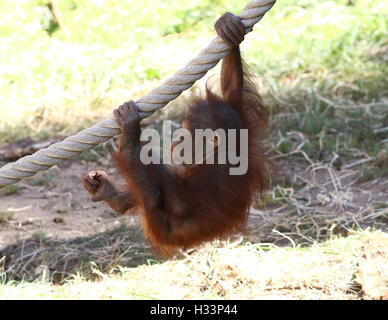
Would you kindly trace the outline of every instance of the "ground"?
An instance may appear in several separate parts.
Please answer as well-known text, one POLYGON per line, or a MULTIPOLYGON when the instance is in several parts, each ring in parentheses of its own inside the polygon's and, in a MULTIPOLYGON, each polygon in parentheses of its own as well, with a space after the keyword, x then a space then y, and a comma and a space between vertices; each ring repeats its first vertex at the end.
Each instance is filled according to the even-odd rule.
MULTIPOLYGON (((103 232, 120 225, 120 221, 130 221, 131 217, 119 217, 111 210, 102 204, 91 202, 89 194, 82 188, 81 179, 89 170, 95 169, 95 164, 79 163, 72 161, 60 167, 53 168, 44 174, 40 174, 36 179, 44 179, 41 186, 33 186, 28 181, 23 183, 17 193, 1 197, 0 211, 13 213, 12 218, 1 226, 0 246, 4 247, 18 239, 30 237, 38 232, 46 236, 61 239, 86 236, 99 232, 103 232)), ((106 172, 115 172, 111 166, 106 172)), ((106 166, 99 166, 99 168, 103 168, 106 166)))
MULTIPOLYGON (((59 166, 51 169, 19 184, 11 194, 1 195, 0 210, 4 220, 0 225, 0 247, 4 247, 18 240, 37 235, 62 239, 89 236, 99 232, 104 232, 119 227, 124 224, 137 225, 137 219, 131 215, 119 216, 102 203, 92 203, 89 195, 82 186, 81 179, 88 171, 98 169, 104 170, 116 180, 120 180, 108 156, 99 158, 98 162, 88 162, 84 160, 70 160, 59 166)), ((345 224, 353 222, 362 227, 381 227, 385 230, 386 217, 381 212, 388 201, 388 183, 386 179, 381 178, 359 183, 360 172, 357 167, 338 171, 328 166, 309 168, 308 162, 300 159, 279 159, 276 165, 278 169, 275 177, 275 181, 295 179, 294 184, 300 190, 295 193, 293 189, 277 186, 271 191, 266 199, 270 202, 267 208, 258 203, 262 210, 252 208, 251 223, 251 228, 267 228, 283 222, 281 216, 287 219, 289 210, 299 208, 303 211, 325 212, 324 217, 333 219, 333 224, 337 224, 340 216, 345 224), (263 217, 267 217, 268 212, 273 221, 269 222, 262 221, 263 217), (380 217, 381 221, 375 218, 380 217)), ((271 235, 266 239, 266 235, 261 234, 262 240, 269 240, 271 235)), ((341 227, 340 222, 337 227, 341 227)))
MULTIPOLYGON (((132 216, 119 216, 103 204, 91 202, 88 193, 84 190, 80 181, 84 174, 90 170, 99 169, 106 170, 116 181, 120 180, 111 164, 109 155, 99 155, 92 162, 81 159, 67 161, 62 165, 51 169, 19 184, 17 188, 1 196, 0 212, 9 219, 4 219, 0 226, 0 238, 7 279, 39 279, 46 270, 52 281, 61 283, 73 278, 73 274, 82 271, 85 276, 95 278, 92 269, 96 266, 101 270, 106 272, 118 266, 135 267, 151 261, 164 261, 162 257, 152 250, 142 236, 138 220, 132 216)), ((278 158, 273 190, 268 193, 263 202, 259 202, 252 208, 249 223, 249 232, 241 236, 244 243, 270 243, 281 247, 313 245, 318 240, 322 241, 337 235, 351 235, 353 230, 370 228, 374 229, 387 230, 387 222, 388 184, 386 179, 379 178, 365 182, 358 182, 360 175, 357 164, 344 164, 340 172, 328 166, 311 167, 308 162, 301 159, 286 159, 278 158), (289 187, 281 187, 281 181, 294 179, 295 191, 289 187)), ((236 239, 240 235, 236 235, 230 239, 236 239)))
MULTIPOLYGON (((79 181, 88 170, 97 168, 113 171, 103 147, 97 148, 46 172, 0 191, 0 298, 82 298, 123 299, 204 298, 381 299, 386 298, 388 261, 387 244, 388 206, 388 41, 387 6, 384 0, 283 0, 278 2, 243 41, 242 52, 253 73, 264 103, 270 111, 272 124, 268 143, 271 156, 276 164, 272 186, 263 199, 252 206, 248 233, 222 242, 215 242, 165 261, 143 239, 136 217, 118 217, 103 205, 90 202, 79 181)), ((1 98, 0 139, 0 167, 15 155, 2 153, 9 144, 23 138, 25 144, 30 145, 32 140, 42 146, 75 133, 111 115, 113 108, 128 100, 142 97, 193 58, 214 35, 213 22, 225 12, 239 13, 248 1, 178 0, 132 2, 112 0, 86 1, 60 0, 19 0, 16 5, 0 0, 0 94, 1 98)), ((180 120, 185 99, 191 92, 187 93, 156 114, 151 122, 160 119, 180 120)), ((211 79, 217 80, 218 66, 211 72, 211 79)), ((203 82, 191 90, 198 92, 203 82)))

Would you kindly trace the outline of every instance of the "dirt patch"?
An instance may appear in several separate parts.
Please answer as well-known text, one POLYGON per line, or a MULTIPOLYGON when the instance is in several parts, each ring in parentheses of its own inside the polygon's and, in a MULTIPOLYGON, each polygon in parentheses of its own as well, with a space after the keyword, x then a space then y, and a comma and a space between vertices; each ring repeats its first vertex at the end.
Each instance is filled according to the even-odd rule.
POLYGON ((0 248, 12 243, 18 240, 28 238, 34 235, 38 235, 58 239, 65 239, 86 236, 110 230, 124 223, 132 225, 136 222, 129 216, 118 216, 103 204, 91 202, 89 194, 81 186, 80 178, 90 170, 98 168, 106 171, 113 175, 115 171, 103 164, 107 160, 103 159, 98 164, 81 161, 70 161, 59 167, 55 167, 19 184, 20 188, 14 194, 0 195, 0 212, 12 213, 12 218, 0 226, 0 248))

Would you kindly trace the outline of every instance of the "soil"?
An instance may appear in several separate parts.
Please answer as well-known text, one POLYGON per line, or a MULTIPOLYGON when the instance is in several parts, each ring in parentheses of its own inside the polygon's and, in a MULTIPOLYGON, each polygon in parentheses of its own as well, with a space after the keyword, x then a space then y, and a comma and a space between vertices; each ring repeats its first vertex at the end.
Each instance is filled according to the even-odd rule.
POLYGON ((115 177, 115 170, 106 165, 107 159, 102 159, 99 164, 73 160, 67 162, 59 167, 53 167, 44 173, 40 173, 30 179, 18 184, 21 188, 15 194, 0 195, 0 212, 10 212, 12 215, 9 221, 0 224, 0 248, 4 247, 21 239, 29 238, 35 234, 39 234, 49 238, 65 239, 88 236, 96 233, 108 231, 125 223, 132 225, 137 222, 132 216, 118 216, 102 203, 94 203, 90 201, 90 195, 82 188, 81 179, 88 171, 98 169, 104 170, 115 177))

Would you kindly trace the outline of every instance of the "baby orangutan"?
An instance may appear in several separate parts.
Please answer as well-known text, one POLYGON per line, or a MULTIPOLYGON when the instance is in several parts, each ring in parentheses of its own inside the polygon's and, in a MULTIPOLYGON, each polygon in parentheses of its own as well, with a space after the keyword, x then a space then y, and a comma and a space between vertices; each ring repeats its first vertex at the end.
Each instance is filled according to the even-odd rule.
POLYGON ((92 201, 103 201, 114 210, 121 214, 132 208, 139 209, 144 233, 153 246, 166 255, 170 254, 181 248, 186 249, 245 228, 251 202, 269 186, 270 160, 265 156, 263 139, 268 127, 268 114, 261 104, 261 100, 247 73, 243 73, 243 62, 240 55, 239 45, 244 38, 244 27, 238 16, 226 12, 215 24, 216 32, 232 49, 229 55, 223 59, 221 73, 221 89, 222 97, 217 96, 207 88, 205 98, 194 100, 185 116, 182 125, 194 135, 196 129, 209 128, 213 130, 220 128, 225 130, 234 129, 238 131, 242 129, 248 129, 248 163, 246 173, 241 175, 230 175, 229 169, 234 166, 230 163, 196 164, 178 168, 162 164, 143 164, 140 159, 141 150, 139 117, 137 108, 132 101, 125 103, 113 112, 119 124, 121 131, 117 152, 113 156, 117 169, 126 181, 126 188, 123 192, 116 188, 104 171, 92 171, 83 179, 84 187, 93 195, 92 201))

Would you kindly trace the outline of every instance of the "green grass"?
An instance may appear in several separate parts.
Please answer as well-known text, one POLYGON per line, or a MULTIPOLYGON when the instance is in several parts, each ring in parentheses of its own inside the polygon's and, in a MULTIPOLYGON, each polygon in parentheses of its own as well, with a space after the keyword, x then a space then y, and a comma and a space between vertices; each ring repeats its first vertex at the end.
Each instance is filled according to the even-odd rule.
MULTIPOLYGON (((289 1, 283 1, 283 8, 277 7, 273 12, 277 18, 270 20, 283 26, 274 31, 267 27, 263 33, 272 36, 265 39, 265 57, 253 55, 252 60, 258 64, 253 68, 263 78, 264 89, 268 90, 267 100, 273 108, 275 114, 285 114, 275 119, 275 129, 281 135, 290 131, 300 132, 306 137, 306 142, 302 149, 315 161, 326 160, 322 158, 335 152, 341 156, 351 156, 355 154, 354 149, 360 149, 373 157, 387 146, 380 142, 388 138, 388 133, 377 130, 388 126, 387 102, 388 70, 388 11, 381 1, 356 1, 354 6, 347 6, 342 1, 304 1, 305 5, 291 5, 289 1)), ((288 153, 301 143, 291 137, 283 140, 279 147, 280 153, 288 153)), ((260 32, 248 52, 258 47, 263 40, 260 32)))
MULTIPOLYGON (((2 106, 5 115, 0 121, 0 143, 31 135, 39 139, 52 135, 74 133, 99 119, 110 116, 112 109, 125 100, 139 98, 192 58, 214 34, 213 23, 225 11, 240 12, 247 1, 220 1, 201 0, 189 2, 180 0, 149 1, 131 3, 109 0, 97 3, 57 0, 61 24, 56 28, 44 1, 29 0, 12 3, 0 0, 0 33, 1 37, 0 68, 2 106)), ((242 47, 247 60, 261 80, 262 93, 274 115, 283 114, 274 118, 274 131, 284 135, 291 130, 303 133, 308 141, 302 148, 315 160, 319 161, 335 152, 342 156, 353 156, 356 148, 373 156, 387 145, 380 142, 388 138, 388 131, 375 132, 388 125, 387 102, 388 68, 388 9, 382 0, 355 1, 353 5, 347 5, 348 1, 285 0, 278 2, 247 38, 242 47)), ((289 153, 298 143, 289 138, 279 146, 279 153, 289 153)))
POLYGON ((27 180, 27 182, 29 185, 37 187, 38 186, 49 186, 50 184, 50 183, 54 177, 53 173, 51 172, 45 172, 43 173, 42 173, 41 177, 37 178, 33 178, 29 180, 27 180))
POLYGON ((0 226, 4 226, 8 224, 11 219, 12 221, 13 215, 13 213, 8 211, 0 211, 0 226))
POLYGON ((0 196, 5 196, 9 195, 16 194, 20 191, 21 187, 18 185, 9 185, 0 190, 0 196))

